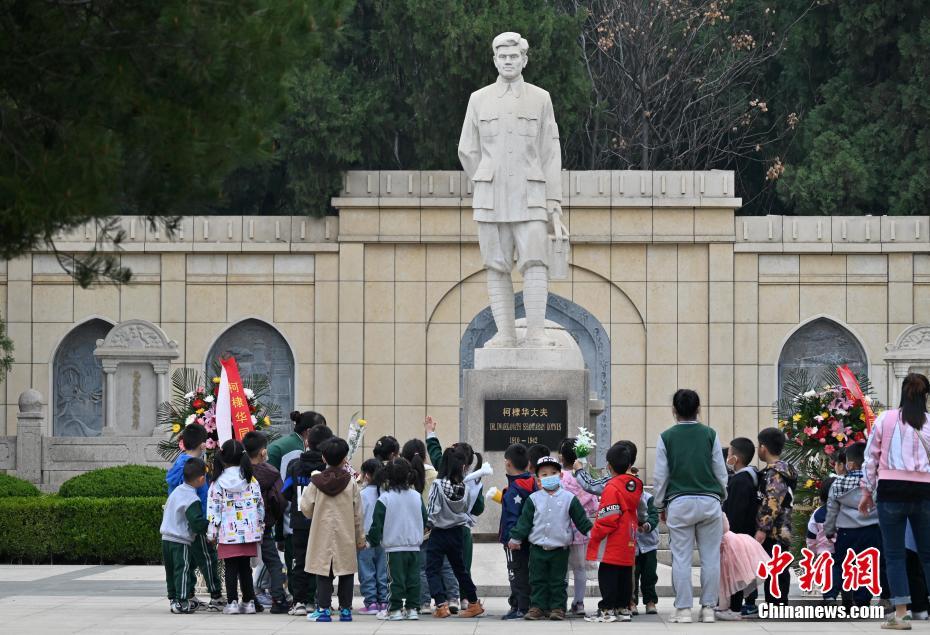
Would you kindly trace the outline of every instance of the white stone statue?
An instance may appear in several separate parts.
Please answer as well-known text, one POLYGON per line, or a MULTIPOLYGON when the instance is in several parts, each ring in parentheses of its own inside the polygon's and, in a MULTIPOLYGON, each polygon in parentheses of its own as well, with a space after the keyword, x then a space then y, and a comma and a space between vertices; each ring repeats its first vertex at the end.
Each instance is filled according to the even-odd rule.
POLYGON ((545 335, 545 318, 548 290, 550 240, 547 229, 550 223, 556 241, 567 241, 568 233, 562 221, 561 202, 561 155, 558 130, 549 93, 523 80, 522 72, 527 62, 528 42, 517 33, 507 32, 494 37, 492 45, 494 63, 500 74, 496 82, 471 93, 458 148, 461 164, 473 183, 473 205, 481 253, 487 272, 490 304, 498 333, 485 347, 506 348, 517 346, 512 271, 515 259, 524 279, 524 301, 526 312, 526 337, 520 344, 526 348, 552 345, 545 335))

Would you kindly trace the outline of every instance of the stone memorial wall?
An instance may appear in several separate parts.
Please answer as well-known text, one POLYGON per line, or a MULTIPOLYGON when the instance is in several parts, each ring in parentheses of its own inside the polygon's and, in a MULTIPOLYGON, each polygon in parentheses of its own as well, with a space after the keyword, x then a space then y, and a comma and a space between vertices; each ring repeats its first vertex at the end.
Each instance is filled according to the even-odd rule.
MULTIPOLYGON (((140 319, 157 327, 177 348, 167 372, 180 366, 205 368, 215 350, 235 350, 255 368, 272 375, 274 398, 285 413, 293 408, 318 410, 343 434, 356 410, 370 422, 365 451, 383 433, 405 440, 422 434, 422 420, 428 412, 439 420, 443 444, 458 440, 463 373, 474 365, 473 350, 488 338, 487 297, 470 202, 471 185, 461 172, 352 171, 334 201, 339 217, 185 217, 175 237, 150 229, 141 217, 119 219, 128 236, 121 259, 134 273, 133 284, 79 289, 50 254, 38 252, 0 265, 0 307, 16 347, 16 363, 0 389, 0 470, 17 463, 19 396, 32 387, 43 396, 39 449, 26 455, 40 467, 15 465, 51 484, 84 469, 128 462, 159 462, 152 450, 155 437, 105 436, 107 379, 94 353, 96 343, 117 325, 140 319)), ((732 172, 563 172, 564 212, 572 238, 570 278, 552 283, 547 317, 575 337, 591 377, 590 389, 605 409, 598 417, 610 439, 630 438, 641 448, 639 462, 648 483, 656 436, 670 423, 670 396, 679 385, 697 389, 704 400, 704 419, 727 439, 770 425, 781 373, 790 368, 836 363, 838 354, 867 371, 882 402, 897 401, 897 381, 908 368, 930 369, 930 217, 740 217, 732 172)), ((135 374, 117 382, 116 430, 149 430, 146 415, 133 413, 135 374)), ((94 246, 96 230, 88 224, 59 238, 63 251, 83 252, 94 246)), ((140 409, 151 407, 140 395, 158 380, 139 371, 140 409)))

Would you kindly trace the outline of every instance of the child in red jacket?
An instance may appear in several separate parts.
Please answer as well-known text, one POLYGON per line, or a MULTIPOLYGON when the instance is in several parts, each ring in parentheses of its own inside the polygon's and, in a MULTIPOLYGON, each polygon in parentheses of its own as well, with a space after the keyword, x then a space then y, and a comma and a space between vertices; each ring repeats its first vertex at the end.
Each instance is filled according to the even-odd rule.
POLYGON ((591 531, 587 554, 587 560, 600 560, 598 579, 603 598, 595 616, 586 618, 587 621, 598 622, 630 621, 630 615, 624 609, 628 607, 632 597, 633 566, 635 562, 636 533, 638 525, 637 509, 643 489, 642 483, 637 477, 627 473, 631 463, 630 450, 625 446, 619 443, 608 450, 606 457, 612 477, 605 486, 595 522, 591 531))

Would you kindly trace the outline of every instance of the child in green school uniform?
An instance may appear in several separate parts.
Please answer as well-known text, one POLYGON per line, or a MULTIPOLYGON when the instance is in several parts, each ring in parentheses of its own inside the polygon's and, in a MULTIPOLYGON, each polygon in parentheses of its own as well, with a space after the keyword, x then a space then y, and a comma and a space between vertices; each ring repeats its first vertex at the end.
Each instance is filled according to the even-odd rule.
POLYGON ((388 620, 418 620, 420 603, 420 546, 423 541, 426 518, 426 510, 420 493, 413 488, 414 472, 406 459, 399 457, 391 460, 382 468, 380 476, 381 493, 374 507, 372 522, 367 535, 367 542, 372 547, 382 546, 387 555, 390 598, 388 620))
POLYGON ((592 526, 582 505, 575 495, 561 487, 561 464, 558 459, 547 455, 536 462, 535 469, 540 488, 524 501, 519 520, 510 531, 509 549, 523 549, 522 542, 528 539, 530 543, 529 577, 531 591, 530 608, 523 618, 529 620, 564 620, 567 599, 566 578, 570 547, 573 541, 572 524, 581 534, 588 534, 592 526))
POLYGON ((162 536, 163 558, 166 574, 167 589, 171 613, 192 613, 195 607, 191 605, 190 598, 193 594, 190 573, 195 565, 191 546, 197 537, 206 533, 207 523, 197 489, 205 484, 206 476, 206 464, 198 458, 190 458, 184 463, 183 470, 184 483, 174 489, 165 504, 160 531, 162 536))

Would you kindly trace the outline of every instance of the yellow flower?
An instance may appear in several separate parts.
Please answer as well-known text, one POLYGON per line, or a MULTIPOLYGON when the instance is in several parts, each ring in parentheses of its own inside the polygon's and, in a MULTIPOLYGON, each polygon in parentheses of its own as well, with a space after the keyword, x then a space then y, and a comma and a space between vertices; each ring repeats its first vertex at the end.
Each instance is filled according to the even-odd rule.
POLYGON ((215 377, 212 379, 212 383, 217 384, 219 384, 221 380, 221 378, 219 377, 215 377))
POLYGON ((364 427, 367 425, 367 421, 364 419, 359 419, 357 422, 360 427, 364 427))
POLYGON ((821 413, 821 416, 825 419, 829 419, 829 413, 826 411, 825 411, 821 413))
POLYGON ((785 427, 786 423, 785 421, 781 420, 779 420, 778 423, 778 427, 781 429, 785 427))
POLYGON ((864 422, 866 421, 866 416, 864 412, 860 415, 859 419, 864 422))
POLYGON ((181 425, 177 423, 174 423, 172 427, 172 432, 175 433, 176 433, 180 432, 181 428, 181 425))
POLYGON ((263 419, 263 423, 267 426, 268 425, 270 425, 271 421, 269 416, 266 415, 263 419))
POLYGON ((202 408, 195 410, 196 415, 200 415, 202 414, 206 411, 202 408))
POLYGON ((792 419, 794 422, 798 422, 802 419, 802 415, 800 413, 796 413, 792 418, 792 419))
POLYGON ((833 436, 837 439, 837 440, 842 441, 846 438, 845 434, 841 433, 838 433, 833 436))
POLYGON ((808 479, 805 483, 805 487, 807 488, 811 488, 812 487, 814 483, 813 479, 808 479))

